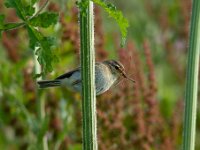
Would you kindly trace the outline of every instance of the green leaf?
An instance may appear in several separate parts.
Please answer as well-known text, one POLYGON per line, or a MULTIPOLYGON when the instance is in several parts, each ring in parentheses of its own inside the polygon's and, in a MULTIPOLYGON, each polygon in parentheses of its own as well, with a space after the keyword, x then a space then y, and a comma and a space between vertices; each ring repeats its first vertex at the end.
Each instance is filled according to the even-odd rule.
POLYGON ((126 39, 127 35, 127 29, 129 26, 128 20, 124 17, 121 11, 117 10, 115 6, 114 5, 110 3, 106 3, 105 1, 101 0, 91 0, 95 3, 99 5, 104 8, 107 13, 108 13, 110 17, 114 18, 118 24, 119 25, 122 37, 121 42, 121 44, 122 48, 125 44, 126 39))
POLYGON ((45 37, 38 31, 32 27, 30 26, 28 26, 27 29, 29 34, 30 40, 30 46, 34 51, 35 49, 35 53, 38 57, 37 59, 40 64, 41 65, 42 65, 43 70, 43 74, 48 73, 46 72, 51 72, 53 69, 53 63, 59 62, 57 57, 54 53, 52 47, 54 44, 55 46, 55 38, 53 37, 45 37))
POLYGON ((45 12, 43 13, 42 13, 35 17, 30 20, 30 24, 33 26, 38 27, 42 27, 46 28, 50 26, 51 25, 55 25, 58 21, 58 17, 59 17, 58 13, 49 12, 45 12))
POLYGON ((26 17, 25 13, 26 14, 24 10, 23 9, 24 7, 21 0, 6 0, 5 2, 5 6, 8 8, 14 8, 18 17, 19 17, 23 20, 25 20, 25 15, 26 17))
POLYGON ((17 23, 11 23, 5 24, 3 23, 4 19, 4 15, 0 15, 0 33, 4 30, 8 30, 16 28, 20 26, 24 26, 26 25, 30 40, 30 48, 34 50, 35 54, 39 57, 37 57, 38 61, 42 66, 43 70, 42 74, 44 74, 53 70, 53 63, 57 62, 58 60, 57 56, 55 55, 53 50, 52 48, 55 42, 55 38, 50 37, 46 37, 44 36, 36 29, 33 27, 43 27, 45 28, 55 24, 58 22, 58 13, 46 12, 33 16, 35 12, 35 9, 33 5, 39 0, 5 0, 5 5, 7 8, 11 8, 15 9, 17 16, 23 20, 25 22, 17 23))
POLYGON ((4 23, 5 17, 5 15, 1 14, 0 15, 0 31, 3 31, 4 29, 4 31, 16 28, 20 26, 24 25, 24 23, 5 23, 7 24, 4 23))
POLYGON ((37 31, 37 30, 30 26, 27 26, 27 28, 30 40, 30 48, 34 50, 36 48, 34 47, 39 47, 39 45, 40 47, 39 42, 42 38, 42 37, 41 33, 37 31))
POLYGON ((35 12, 35 8, 33 6, 27 5, 29 6, 24 7, 26 17, 27 16, 32 16, 35 12))
POLYGON ((14 8, 19 18, 20 17, 22 20, 26 20, 27 17, 32 16, 35 12, 35 10, 34 6, 33 6, 36 1, 30 1, 28 2, 20 0, 6 0, 5 5, 8 8, 14 8))

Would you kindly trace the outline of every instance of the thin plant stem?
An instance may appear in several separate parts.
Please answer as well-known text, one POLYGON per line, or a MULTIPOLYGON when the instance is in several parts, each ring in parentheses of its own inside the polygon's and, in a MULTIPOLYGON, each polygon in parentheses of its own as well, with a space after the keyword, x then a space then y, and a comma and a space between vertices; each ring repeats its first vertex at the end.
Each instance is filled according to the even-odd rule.
MULTIPOLYGON (((39 122, 42 124, 45 118, 45 100, 43 96, 41 91, 37 90, 36 97, 37 95, 37 100, 38 112, 39 122)), ((48 150, 48 144, 46 135, 45 134, 42 138, 42 141, 37 141, 40 143, 39 146, 39 148, 40 146, 42 150, 48 150)), ((41 67, 37 60, 37 57, 38 56, 34 55, 35 63, 35 72, 36 74, 40 74, 41 72, 41 67)), ((37 80, 41 80, 41 78, 37 78, 37 80)))
POLYGON ((12 29, 17 29, 17 28, 25 26, 25 23, 23 22, 19 22, 21 23, 13 23, 11 27, 11 24, 5 24, 5 26, 3 30, 5 31, 14 30, 12 29))
MULTIPOLYGON (((38 109, 38 114, 40 122, 40 124, 44 124, 43 123, 45 119, 45 99, 43 94, 42 96, 42 92, 38 90, 37 93, 38 109)), ((39 146, 42 150, 48 150, 48 144, 47 137, 45 134, 42 138, 42 141, 37 141, 40 143, 39 146)), ((35 61, 35 72, 36 74, 40 74, 41 72, 41 67, 38 61, 37 62, 37 57, 38 56, 34 55, 35 61)), ((36 17, 47 5, 49 1, 50 0, 46 0, 44 4, 42 6, 36 13, 33 17, 36 17)), ((37 78, 37 80, 41 80, 41 76, 40 78, 37 78)), ((36 9, 38 9, 38 5, 36 5, 36 9)), ((37 47, 35 50, 36 52, 37 47)), ((39 137, 38 138, 39 140, 39 137)))
POLYGON ((82 105, 83 127, 83 149, 86 150, 97 150, 97 146, 96 115, 96 100, 95 79, 95 62, 94 41, 94 28, 93 7, 93 2, 89 0, 82 0, 81 3, 82 3, 84 8, 80 8, 80 33, 81 55, 81 65, 82 87, 82 105))
POLYGON ((33 17, 30 18, 33 18, 39 15, 46 6, 48 5, 49 1, 50 0, 46 0, 39 10, 37 11, 33 17))
POLYGON ((185 104, 184 120, 183 141, 183 150, 194 150, 195 146, 195 135, 197 107, 197 101, 198 81, 198 71, 199 67, 200 43, 200 1, 198 0, 193 0, 192 10, 192 14, 190 30, 189 49, 188 54, 187 75, 186 83, 185 104))

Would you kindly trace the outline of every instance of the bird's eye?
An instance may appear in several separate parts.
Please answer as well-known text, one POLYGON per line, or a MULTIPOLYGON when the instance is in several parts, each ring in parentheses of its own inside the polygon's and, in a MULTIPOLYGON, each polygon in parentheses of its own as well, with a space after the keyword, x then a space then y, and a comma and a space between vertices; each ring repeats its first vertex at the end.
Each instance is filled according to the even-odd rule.
POLYGON ((119 69, 119 67, 117 66, 115 66, 115 69, 119 69))

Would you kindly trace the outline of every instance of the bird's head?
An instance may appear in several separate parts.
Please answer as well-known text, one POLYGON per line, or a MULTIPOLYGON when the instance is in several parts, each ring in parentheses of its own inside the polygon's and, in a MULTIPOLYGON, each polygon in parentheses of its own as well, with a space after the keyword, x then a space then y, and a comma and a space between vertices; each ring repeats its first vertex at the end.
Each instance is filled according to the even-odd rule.
POLYGON ((129 80, 133 82, 135 82, 135 81, 126 75, 124 66, 118 61, 114 60, 107 60, 103 62, 105 64, 109 66, 111 70, 111 71, 113 74, 119 76, 117 77, 122 77, 129 80))

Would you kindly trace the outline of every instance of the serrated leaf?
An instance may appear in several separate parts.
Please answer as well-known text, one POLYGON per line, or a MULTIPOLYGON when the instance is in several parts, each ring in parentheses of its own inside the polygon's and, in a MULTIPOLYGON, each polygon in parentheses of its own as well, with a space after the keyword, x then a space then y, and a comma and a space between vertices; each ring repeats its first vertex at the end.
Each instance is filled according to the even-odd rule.
POLYGON ((58 60, 57 56, 54 53, 52 49, 52 45, 53 46, 55 42, 55 38, 51 37, 45 37, 38 31, 32 27, 30 26, 28 26, 27 29, 29 34, 30 40, 30 47, 34 50, 36 50, 35 53, 38 57, 37 59, 40 64, 41 66, 42 64, 43 73, 51 72, 53 69, 53 63, 57 62, 58 60))
POLYGON ((36 1, 25 2, 21 0, 6 0, 5 5, 8 8, 14 8, 16 12, 18 17, 19 17, 23 20, 26 20, 27 17, 32 16, 35 12, 35 8, 33 6, 36 1))
POLYGON ((30 42, 30 48, 34 50, 36 47, 39 47, 39 42, 42 38, 42 36, 40 32, 39 32, 35 29, 31 27, 27 26, 27 30, 29 35, 30 40, 29 38, 30 42))
POLYGON ((43 37, 42 41, 41 42, 43 49, 38 49, 36 53, 38 54, 38 60, 40 64, 43 64, 43 67, 45 71, 46 69, 45 74, 46 72, 46 71, 50 72, 54 69, 53 68, 51 64, 52 63, 58 62, 56 61, 58 60, 56 56, 53 52, 52 50, 52 46, 53 46, 55 42, 55 38, 51 37, 43 37))
POLYGON ((42 42, 44 47, 49 48, 55 44, 56 42, 56 38, 54 37, 43 37, 42 42))
POLYGON ((101 0, 91 0, 95 3, 99 5, 104 8, 107 13, 108 13, 110 17, 114 18, 118 24, 119 25, 122 37, 121 42, 121 43, 122 48, 125 44, 125 42, 127 35, 127 29, 129 26, 128 20, 124 17, 121 11, 117 10, 115 6, 114 5, 110 3, 106 3, 105 1, 101 0))
POLYGON ((24 24, 25 23, 5 23, 7 24, 4 23, 5 17, 5 15, 4 14, 0 14, 0 31, 7 31, 5 30, 13 29, 20 26, 24 24))
POLYGON ((27 5, 29 6, 24 7, 26 17, 27 16, 32 16, 35 12, 35 8, 33 6, 27 5))
POLYGON ((51 25, 55 25, 58 21, 58 17, 59 17, 58 13, 49 12, 45 12, 43 13, 42 13, 35 17, 30 20, 30 24, 33 26, 38 27, 42 27, 46 28, 50 26, 51 25))
POLYGON ((23 5, 21 0, 6 0, 5 2, 5 6, 8 8, 14 8, 18 17, 19 17, 23 20, 25 20, 25 13, 23 9, 24 6, 23 5))

